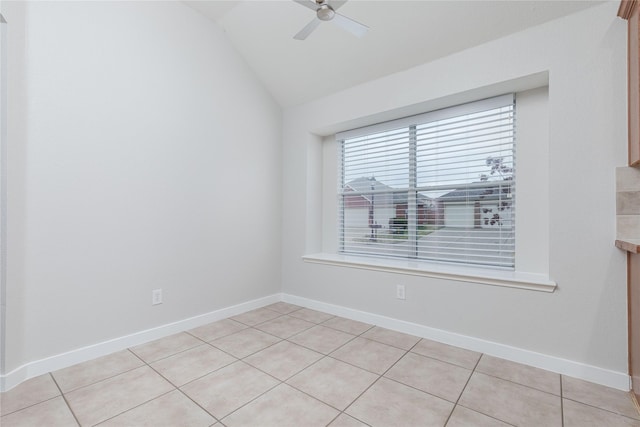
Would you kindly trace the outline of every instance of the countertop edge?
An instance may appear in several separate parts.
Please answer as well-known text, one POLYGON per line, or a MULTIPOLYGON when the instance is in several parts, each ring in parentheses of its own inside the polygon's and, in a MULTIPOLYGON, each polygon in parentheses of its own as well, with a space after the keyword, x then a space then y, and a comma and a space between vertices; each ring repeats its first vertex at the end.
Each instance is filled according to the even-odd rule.
POLYGON ((635 239, 631 240, 618 239, 616 240, 615 241, 615 246, 619 248, 628 252, 635 253, 640 253, 640 241, 639 241, 635 239))

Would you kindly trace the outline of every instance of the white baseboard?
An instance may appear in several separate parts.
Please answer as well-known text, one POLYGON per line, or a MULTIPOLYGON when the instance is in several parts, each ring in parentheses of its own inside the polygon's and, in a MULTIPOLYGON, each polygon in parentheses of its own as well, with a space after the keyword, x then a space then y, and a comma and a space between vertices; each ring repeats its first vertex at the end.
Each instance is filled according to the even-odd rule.
POLYGON ((625 391, 630 390, 630 378, 627 373, 614 371, 578 362, 476 338, 370 313, 288 294, 282 294, 283 301, 332 314, 409 334, 482 353, 577 378, 625 391))
POLYGON ((268 296, 178 321, 110 340, 49 357, 44 359, 33 361, 19 367, 4 375, 0 375, 0 392, 7 391, 26 380, 43 374, 61 369, 115 352, 184 331, 271 304, 282 300, 280 293, 268 296))
POLYGON ((287 294, 274 294, 268 296, 132 334, 28 363, 4 375, 0 375, 0 391, 7 391, 25 380, 115 352, 242 313, 280 301, 286 302, 398 331, 517 362, 626 391, 630 389, 630 376, 626 373, 614 371, 506 345, 463 335, 362 311, 287 294))

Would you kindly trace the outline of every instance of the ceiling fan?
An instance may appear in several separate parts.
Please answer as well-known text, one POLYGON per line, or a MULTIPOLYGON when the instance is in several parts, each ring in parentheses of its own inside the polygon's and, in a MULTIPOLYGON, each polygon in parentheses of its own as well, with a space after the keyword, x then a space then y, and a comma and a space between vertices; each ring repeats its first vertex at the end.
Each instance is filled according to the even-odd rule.
POLYGON ((362 37, 366 34, 368 27, 336 12, 336 10, 343 5, 346 1, 338 3, 336 6, 332 6, 328 0, 292 0, 297 3, 310 9, 316 12, 316 17, 293 37, 297 40, 304 40, 319 26, 322 21, 331 21, 343 29, 358 37, 362 37))

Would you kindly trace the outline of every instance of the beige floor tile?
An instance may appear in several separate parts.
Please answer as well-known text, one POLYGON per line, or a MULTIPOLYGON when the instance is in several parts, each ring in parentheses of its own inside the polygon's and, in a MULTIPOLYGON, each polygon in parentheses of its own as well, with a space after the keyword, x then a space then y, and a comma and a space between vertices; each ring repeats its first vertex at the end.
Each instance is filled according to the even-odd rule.
POLYGON ((455 403, 462 392, 468 380, 471 375, 472 371, 461 367, 443 362, 413 353, 407 353, 404 357, 393 366, 384 376, 450 401, 455 403))
POLYGON ((288 380, 287 383, 308 394, 340 410, 344 409, 379 377, 372 373, 331 358, 325 358, 288 380))
POLYGON ((242 323, 249 326, 254 326, 263 322, 274 319, 282 315, 282 314, 273 310, 266 308, 261 308, 249 311, 242 314, 231 317, 231 319, 242 323))
POLYGON ((82 425, 92 425, 110 418, 166 393, 174 388, 171 384, 146 365, 136 369, 74 391, 65 395, 71 408, 82 425))
POLYGON ((570 400, 564 398, 563 405, 564 427, 640 427, 640 421, 607 411, 570 400))
POLYGON ((517 383, 553 394, 560 395, 560 375, 549 371, 486 355, 483 355, 476 368, 476 371, 517 383))
POLYGON ((310 309, 304 307, 303 309, 293 312, 290 315, 316 324, 321 323, 334 317, 333 315, 310 309))
POLYGON ((365 332, 373 327, 373 325, 349 319, 341 317, 334 317, 322 323, 324 327, 325 326, 345 332, 354 335, 359 335, 365 332))
POLYGON ((283 427, 287 426, 296 427, 303 426, 308 427, 319 426, 325 426, 337 415, 338 411, 311 397, 300 392, 285 384, 281 384, 222 420, 223 423, 229 427, 242 426, 283 427))
POLYGON ((254 328, 256 328, 263 331, 281 338, 288 338, 294 335, 310 328, 315 324, 304 320, 286 315, 284 315, 278 318, 262 323, 254 328))
POLYGON ((236 361, 237 359, 222 351, 207 344, 199 346, 158 361, 150 365, 168 380, 178 387, 232 363, 236 361))
POLYGON ((60 391, 53 380, 50 374, 44 374, 26 381, 20 384, 8 391, 0 394, 0 414, 5 415, 52 398, 61 395, 60 391))
POLYGON ((219 321, 208 324, 189 330, 188 332, 200 339, 208 342, 232 334, 248 327, 247 326, 239 322, 229 319, 224 319, 219 321))
POLYGON ((398 348, 367 339, 358 337, 331 353, 331 356, 340 360, 381 375, 386 371, 406 353, 406 351, 398 348))
POLYGON ((618 390, 567 376, 562 376, 562 397, 583 403, 633 418, 640 419, 639 415, 628 392, 618 390))
POLYGON ((329 354, 355 337, 353 335, 330 328, 325 327, 320 324, 301 333, 289 338, 289 341, 293 342, 324 354, 329 354))
POLYGON ((232 364, 186 385, 181 388, 184 393, 217 418, 220 419, 277 385, 279 381, 253 367, 240 361, 232 364))
POLYGON ((234 334, 229 335, 211 342, 212 345, 238 358, 243 358, 282 340, 274 336, 252 328, 248 328, 234 334))
POLYGON ((350 415, 372 426, 443 426, 452 410, 454 405, 444 400, 385 378, 381 378, 349 407, 345 412, 350 415))
POLYGON ((328 427, 367 427, 367 425, 344 413, 341 413, 328 427))
POLYGON ((0 425, 3 427, 32 427, 47 426, 55 427, 78 426, 78 424, 70 411, 63 398, 60 396, 7 415, 0 418, 0 425))
POLYGON ((301 309, 302 307, 292 304, 284 302, 278 302, 264 307, 282 314, 288 314, 297 310, 301 309))
POLYGON ((148 343, 133 347, 130 350, 147 363, 150 363, 200 345, 203 344, 202 341, 187 333, 182 332, 180 333, 165 337, 148 343))
POLYGON ((252 355, 244 359, 245 362, 283 381, 320 359, 323 355, 287 341, 282 341, 274 345, 252 355))
POLYGON ((410 349, 421 339, 414 336, 383 328, 376 326, 363 334, 362 337, 366 338, 406 350, 410 349))
POLYGON ((412 352, 453 364, 469 369, 474 369, 482 353, 480 353, 465 349, 426 339, 422 339, 412 348, 412 352))
POLYGON ((510 425, 496 419, 458 405, 455 408, 449 420, 446 425, 448 427, 508 427, 510 425))
POLYGON ((100 425, 100 427, 141 427, 145 426, 149 427, 172 426, 207 427, 211 425, 217 421, 210 415, 179 391, 175 390, 108 420, 100 425))
POLYGON ((480 373, 474 372, 459 401, 460 405, 508 423, 524 427, 530 426, 535 427, 546 426, 544 427, 562 426, 560 397, 521 385, 480 373))
POLYGON ((65 393, 97 382, 142 366, 144 363, 137 357, 128 350, 124 350, 102 357, 78 364, 52 373, 61 390, 65 393))

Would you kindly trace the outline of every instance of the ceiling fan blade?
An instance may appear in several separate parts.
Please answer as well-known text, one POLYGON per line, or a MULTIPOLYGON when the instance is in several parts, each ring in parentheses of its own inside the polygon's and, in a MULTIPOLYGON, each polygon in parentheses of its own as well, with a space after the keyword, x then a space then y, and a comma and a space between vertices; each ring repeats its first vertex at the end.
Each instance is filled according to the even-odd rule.
POLYGON ((336 13, 334 17, 331 21, 343 29, 351 33, 357 37, 361 38, 366 34, 368 30, 367 26, 338 13, 336 13))
POLYGON ((318 5, 315 1, 311 0, 292 0, 295 2, 314 11, 314 12, 317 11, 318 7, 318 5))
POLYGON ((318 27, 321 22, 319 19, 315 18, 311 21, 301 30, 294 36, 294 39, 299 40, 304 40, 318 27))

